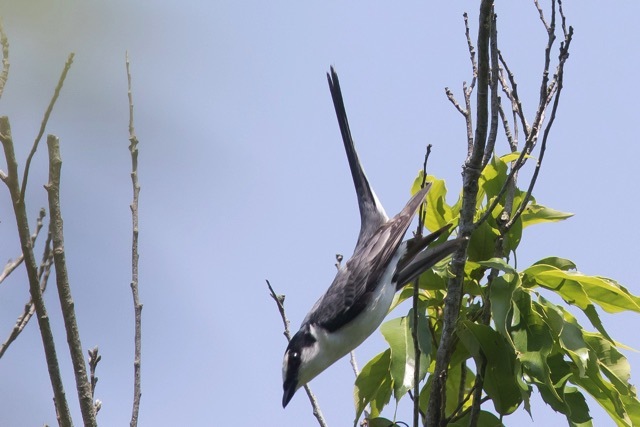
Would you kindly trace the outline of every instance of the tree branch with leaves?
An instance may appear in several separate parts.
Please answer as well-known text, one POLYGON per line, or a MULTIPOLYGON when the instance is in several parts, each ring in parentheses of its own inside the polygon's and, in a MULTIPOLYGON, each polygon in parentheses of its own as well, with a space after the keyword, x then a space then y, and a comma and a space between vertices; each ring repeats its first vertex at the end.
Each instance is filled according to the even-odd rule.
MULTIPOLYGON (((538 224, 564 220, 573 215, 538 204, 534 192, 558 110, 574 28, 568 26, 561 1, 552 0, 546 13, 537 0, 532 1, 547 35, 537 104, 531 117, 527 116, 515 75, 499 48, 498 24, 492 0, 482 0, 480 6, 477 42, 473 44, 467 15, 463 16, 472 74, 471 83, 463 82, 461 103, 449 88, 445 88, 446 97, 463 117, 466 128, 467 157, 464 164, 462 188, 457 202, 451 206, 446 200, 447 190, 445 182, 430 174, 426 178, 432 185, 423 221, 430 232, 447 225, 457 225, 457 234, 469 238, 468 244, 453 255, 450 264, 442 263, 419 276, 418 308, 427 321, 415 334, 425 336, 432 343, 424 358, 431 363, 419 393, 413 393, 425 426, 468 425, 473 426, 498 425, 504 416, 522 408, 531 413, 529 398, 535 388, 550 407, 564 415, 572 426, 591 420, 584 393, 592 396, 619 426, 640 425, 640 404, 629 381, 629 367, 616 342, 609 335, 600 320, 596 307, 610 313, 625 311, 640 312, 640 299, 612 279, 581 274, 570 260, 549 256, 520 271, 515 266, 516 251, 522 240, 523 229, 538 224), (570 311, 581 310, 596 331, 586 331, 570 311), (521 189, 519 172, 533 161, 530 177, 521 189), (554 305, 545 295, 554 293, 567 303, 554 305)), ((389 334, 399 319, 392 319, 380 328, 390 347, 366 364, 356 382, 356 413, 358 417, 366 407, 372 415, 368 422, 374 423, 393 395, 398 402, 403 396, 396 387, 417 364, 405 348, 415 345, 400 328, 389 334), (398 367, 398 356, 406 355, 404 366, 398 367)), ((411 296, 411 285, 397 295, 392 308, 411 296)), ((421 171, 411 188, 415 194, 426 177, 421 171)))

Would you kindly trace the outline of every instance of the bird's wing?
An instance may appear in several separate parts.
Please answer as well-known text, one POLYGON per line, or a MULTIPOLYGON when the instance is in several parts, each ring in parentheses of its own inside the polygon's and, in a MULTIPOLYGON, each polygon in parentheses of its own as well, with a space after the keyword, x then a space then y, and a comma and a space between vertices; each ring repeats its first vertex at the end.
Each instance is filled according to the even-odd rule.
POLYGON ((377 286, 382 275, 387 268, 393 256, 397 251, 417 209, 429 190, 429 185, 413 196, 402 211, 389 221, 384 224, 365 242, 359 242, 353 255, 338 272, 333 282, 326 292, 314 306, 303 322, 318 325, 331 332, 338 329, 352 320, 366 308, 377 286))
POLYGON ((357 196, 361 219, 361 228, 356 246, 369 239, 387 220, 387 216, 370 185, 358 158, 351 135, 345 107, 337 74, 332 66, 327 76, 329 85, 346 153, 355 187, 357 196))

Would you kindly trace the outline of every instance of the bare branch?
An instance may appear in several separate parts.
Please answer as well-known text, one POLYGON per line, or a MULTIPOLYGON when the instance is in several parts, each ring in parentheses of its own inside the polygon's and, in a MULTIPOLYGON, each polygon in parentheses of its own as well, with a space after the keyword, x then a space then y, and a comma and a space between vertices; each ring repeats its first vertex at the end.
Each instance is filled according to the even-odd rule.
POLYGON ((510 93, 511 94, 510 98, 514 103, 514 109, 517 113, 518 117, 520 118, 524 133, 526 139, 528 139, 530 130, 530 126, 527 122, 519 95, 517 90, 518 86, 513 73, 506 62, 506 61, 499 50, 498 53, 499 59, 506 72, 511 86, 510 93))
POLYGON ((2 70, 0 73, 0 97, 2 96, 8 77, 9 69, 10 65, 9 60, 9 43, 3 27, 0 22, 0 44, 2 47, 2 70))
POLYGON ((544 26, 547 32, 551 32, 552 28, 547 22, 544 16, 544 13, 542 8, 539 4, 538 0, 534 0, 534 4, 539 14, 540 19, 544 26))
MULTIPOLYGON (((276 302, 284 327, 284 331, 283 334, 289 342, 291 339, 291 334, 289 328, 290 323, 285 313, 284 304, 285 296, 276 294, 269 282, 269 280, 265 280, 269 289, 271 298, 276 302)), ((304 387, 313 409, 313 414, 321 427, 327 427, 327 424, 317 401, 318 400, 307 383, 304 387)))
MULTIPOLYGON (((527 156, 534 148, 538 137, 540 128, 544 121, 546 109, 557 94, 558 88, 558 77, 568 57, 568 50, 572 35, 572 28, 570 28, 566 38, 561 47, 558 68, 550 84, 546 83, 548 76, 548 63, 545 64, 545 69, 542 77, 545 96, 540 101, 532 126, 529 128, 522 114, 521 103, 517 93, 515 79, 501 55, 500 60, 507 71, 512 88, 511 93, 512 99, 517 107, 525 129, 526 140, 519 157, 512 165, 509 175, 498 195, 476 224, 478 225, 485 221, 492 213, 502 198, 508 187, 515 178, 519 170, 527 161, 527 156)), ((548 41, 546 49, 549 49, 555 36, 550 35, 548 41)), ((509 229, 514 221, 510 220, 509 229)), ((526 205, 521 205, 521 209, 525 209, 526 205)), ((555 13, 551 15, 555 20, 555 13)), ((537 172, 533 175, 537 178, 537 172)), ((536 169, 540 169, 538 164, 536 169)))
MULTIPOLYGON (((463 397, 465 398, 459 398, 459 402, 457 407, 454 410, 449 417, 446 418, 446 422, 448 423, 457 419, 457 415, 461 410, 464 406, 464 405, 471 397, 476 389, 476 385, 474 384, 469 392, 463 397)), ((460 390, 463 391, 463 389, 460 390)), ((471 425, 473 424, 468 424, 471 425)))
POLYGON ((467 113, 466 117, 467 137, 468 147, 468 151, 467 155, 469 158, 472 154, 473 148, 473 120, 471 114, 471 96, 473 89, 472 87, 467 88, 466 83, 467 82, 463 82, 463 87, 465 103, 467 113))
MULTIPOLYGON (((35 311, 35 306, 31 297, 29 303, 25 304, 23 313, 19 315, 13 328, 8 337, 2 345, 0 345, 0 359, 9 348, 9 347, 17 338, 29 322, 35 311)), ((53 260, 53 255, 51 249, 51 235, 49 232, 45 245, 42 260, 38 271, 41 293, 45 292, 48 282, 51 267, 53 260)))
MULTIPOLYGON (((474 217, 479 178, 486 144, 488 120, 489 54, 489 41, 493 18, 493 0, 482 0, 480 7, 478 42, 478 74, 476 127, 472 150, 465 162, 463 169, 463 197, 459 225, 460 229, 459 235, 463 237, 469 237, 474 227, 474 217)), ((430 398, 427 412, 426 425, 431 426, 439 426, 441 421, 444 417, 444 410, 446 403, 446 380, 449 362, 455 345, 455 330, 462 300, 462 282, 466 260, 467 244, 463 244, 460 249, 453 254, 451 265, 451 271, 452 275, 448 282, 444 308, 441 340, 437 351, 430 398)))
POLYGON ((473 75, 471 83, 469 88, 471 92, 475 86, 478 73, 478 68, 477 63, 475 59, 475 49, 471 40, 470 34, 470 30, 468 20, 468 14, 464 11, 463 16, 465 28, 465 34, 469 52, 473 75))
MULTIPOLYGON (((483 168, 488 163, 492 155, 497 135, 498 120, 498 116, 500 108, 500 100, 497 94, 498 84, 498 69, 499 63, 498 59, 497 36, 497 21, 495 13, 491 13, 490 43, 491 53, 490 52, 491 74, 491 127, 483 159, 483 168)), ((480 401, 481 399, 487 360, 483 355, 481 360, 475 360, 478 368, 474 386, 473 398, 470 415, 469 425, 473 426, 477 425, 481 407, 480 401)), ((485 293, 482 297, 483 301, 482 324, 488 324, 490 320, 490 307, 491 302, 490 297, 490 291, 491 287, 487 285, 485 293)), ((515 189, 515 181, 511 180, 511 189, 515 189)), ((500 257, 503 252, 500 250, 500 257)))
POLYGON ((130 65, 128 53, 126 55, 126 67, 128 86, 129 116, 129 150, 131 154, 132 164, 132 169, 131 176, 133 192, 133 200, 131 205, 132 219, 132 277, 131 286, 134 308, 135 319, 134 332, 134 395, 132 413, 130 427, 137 427, 141 394, 141 316, 143 307, 139 298, 138 275, 138 262, 139 258, 138 249, 138 236, 139 232, 138 217, 138 210, 140 186, 138 180, 138 148, 137 150, 138 140, 135 133, 134 122, 134 117, 130 65))
POLYGON ((37 148, 41 139, 44 134, 50 115, 57 100, 68 72, 73 62, 74 53, 71 53, 68 57, 52 97, 43 118, 39 132, 34 142, 25 164, 25 169, 23 174, 23 178, 20 195, 21 202, 24 202, 24 198, 26 189, 31 161, 37 150, 37 148))
MULTIPOLYGON (((455 98, 451 90, 447 87, 445 88, 445 92, 449 100, 454 106, 463 116, 465 119, 467 133, 468 155, 471 155, 473 144, 473 126, 471 114, 471 103, 470 96, 473 89, 468 87, 467 86, 466 82, 463 82, 463 94, 465 102, 465 109, 460 105, 455 98)), ((475 82, 475 76, 474 79, 475 82)))
POLYGON ((467 111, 461 107, 459 103, 456 100, 453 94, 449 88, 445 86, 445 92, 447 96, 447 97, 457 110, 465 117, 468 115, 467 111))
POLYGON ((561 92, 563 87, 563 80, 564 66, 569 55, 569 48, 573 34, 573 28, 570 26, 567 36, 560 49, 559 62, 556 73, 553 80, 556 88, 551 115, 543 133, 543 137, 537 163, 525 196, 517 211, 505 226, 505 230, 508 231, 522 214, 526 208, 529 201, 539 173, 546 149, 547 141, 550 130, 555 120, 561 92))
POLYGON ((517 150, 517 141, 511 131, 509 124, 509 122, 501 105, 500 104, 499 112, 503 126, 504 132, 511 150, 513 152, 517 150))
POLYGON ((540 18, 545 27, 548 35, 548 39, 544 56, 544 66, 540 89, 539 107, 544 104, 549 94, 548 79, 549 81, 549 71, 551 59, 551 51, 556 38, 555 31, 555 21, 556 17, 555 6, 555 0, 552 0, 551 13, 551 20, 549 25, 544 18, 543 12, 537 0, 533 0, 539 12, 540 18))
POLYGON ((17 165, 9 121, 6 116, 1 116, 0 121, 0 139, 2 143, 7 163, 8 174, 6 182, 10 192, 25 264, 29 281, 29 288, 36 312, 48 369, 54 395, 54 402, 60 427, 69 427, 73 425, 60 373, 53 336, 45 304, 43 299, 38 276, 38 270, 32 248, 26 209, 20 194, 20 188, 17 165))
MULTIPOLYGON (((95 389, 99 378, 95 375, 98 363, 101 361, 101 355, 99 355, 99 350, 97 345, 93 348, 88 350, 88 362, 90 369, 90 373, 91 393, 92 399, 95 399, 95 389)), ((96 416, 101 408, 101 400, 94 400, 94 405, 96 416)))
MULTIPOLYGON (((0 275, 0 284, 20 265, 24 261, 24 257, 22 253, 14 260, 9 262, 5 265, 4 269, 0 275)), ((36 228, 35 232, 31 236, 31 245, 33 246, 36 240, 39 233, 43 226, 43 220, 46 214, 45 208, 41 208, 39 215, 37 219, 36 228)))
POLYGON ((490 128, 482 162, 482 169, 486 166, 493 155, 495 144, 497 138, 498 124, 498 119, 501 101, 498 95, 498 80, 499 70, 498 51, 497 32, 496 17, 494 13, 490 35, 490 49, 491 69, 490 78, 491 100, 491 109, 490 128))
POLYGON ((63 316, 69 349, 74 370, 77 391, 82 415, 85 426, 93 427, 97 426, 91 391, 91 385, 88 378, 79 333, 66 265, 66 257, 64 248, 63 223, 60 206, 60 176, 62 160, 61 159, 58 138, 52 135, 48 135, 47 142, 49 154, 49 181, 45 186, 49 197, 50 223, 53 245, 53 251, 57 288, 63 316))
POLYGON ((569 33, 567 30, 566 21, 566 17, 565 17, 562 5, 562 0, 558 0, 558 3, 559 13, 561 17, 561 24, 563 31, 563 33, 565 40, 569 37, 569 33))

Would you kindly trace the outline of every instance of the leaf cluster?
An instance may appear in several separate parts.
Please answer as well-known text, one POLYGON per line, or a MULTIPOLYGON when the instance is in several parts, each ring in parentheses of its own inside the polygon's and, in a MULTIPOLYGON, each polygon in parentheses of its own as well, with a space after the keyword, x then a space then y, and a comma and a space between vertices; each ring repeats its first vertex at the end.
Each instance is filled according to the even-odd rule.
MULTIPOLYGON (((456 330, 457 343, 450 360, 446 381, 446 403, 443 411, 446 424, 452 426, 469 426, 470 409, 475 399, 492 402, 492 410, 480 410, 477 422, 479 426, 502 426, 502 417, 522 407, 531 414, 530 397, 535 389, 552 409, 565 415, 569 426, 592 426, 585 393, 601 405, 618 426, 640 425, 640 406, 635 389, 629 382, 631 366, 620 351, 621 345, 612 338, 603 326, 598 310, 613 313, 627 311, 640 312, 640 299, 612 279, 580 273, 571 260, 555 257, 545 258, 520 271, 511 262, 522 239, 524 228, 534 225, 565 220, 573 215, 543 206, 517 187, 509 199, 511 207, 495 201, 508 178, 508 163, 519 157, 518 152, 491 159, 482 172, 476 204, 476 225, 469 242, 463 285, 464 294, 456 330), (594 330, 586 331, 572 312, 581 312, 594 330), (514 219, 508 214, 519 210, 523 213, 514 219), (486 215, 489 206, 496 206, 486 215)), ((355 382, 356 423, 367 407, 370 426, 389 420, 379 417, 393 396, 396 404, 412 390, 416 357, 412 335, 415 329, 419 342, 421 391, 419 396, 408 395, 413 399, 418 399, 423 416, 427 409, 436 354, 441 334, 443 310, 450 271, 446 259, 424 273, 414 282, 397 294, 392 309, 413 295, 413 286, 419 287, 418 324, 413 324, 413 313, 387 321, 380 329, 389 347, 366 364, 355 382)), ((448 224, 456 226, 460 215, 462 196, 453 205, 446 203, 447 189, 444 181, 430 175, 425 179, 432 183, 422 220, 427 229, 434 231, 448 224)), ((424 177, 421 171, 414 183, 413 192, 417 192, 424 177)), ((390 421, 384 425, 397 425, 390 421)))

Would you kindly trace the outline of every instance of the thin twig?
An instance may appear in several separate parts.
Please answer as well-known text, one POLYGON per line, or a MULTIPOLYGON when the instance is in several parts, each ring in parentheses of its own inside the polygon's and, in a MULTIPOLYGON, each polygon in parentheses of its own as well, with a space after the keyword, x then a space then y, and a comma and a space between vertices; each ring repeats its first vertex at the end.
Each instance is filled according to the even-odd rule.
POLYGON ((38 133, 26 161, 25 166, 20 194, 20 199, 23 204, 24 200, 26 188, 31 161, 37 150, 38 145, 45 131, 50 115, 57 100, 68 72, 73 62, 74 53, 70 53, 64 67, 53 95, 46 110, 38 133))
POLYGON ((467 111, 463 108, 460 105, 455 98, 450 88, 446 87, 445 88, 445 92, 447 96, 447 97, 457 110, 465 117, 467 116, 467 111))
POLYGON ((96 416, 101 408, 101 401, 96 399, 95 398, 95 389, 98 381, 98 377, 96 375, 97 364, 101 361, 101 356, 99 353, 98 345, 93 348, 88 350, 88 362, 90 370, 91 395, 94 400, 94 405, 96 416))
MULTIPOLYGON (((18 317, 11 332, 8 337, 2 345, 0 345, 0 359, 9 348, 9 347, 17 338, 29 322, 35 311, 35 306, 31 297, 29 303, 25 304, 23 312, 18 317)), ((51 233, 48 233, 47 241, 46 240, 41 263, 38 271, 41 293, 45 292, 47 286, 53 259, 53 255, 51 249, 51 233)))
POLYGON ((27 215, 25 206, 20 196, 20 187, 18 175, 18 170, 8 117, 2 116, 0 120, 0 140, 3 146, 8 171, 6 183, 10 192, 16 221, 29 282, 29 288, 36 312, 48 369, 54 395, 54 402, 60 427, 71 427, 73 423, 66 398, 62 381, 52 332, 38 277, 38 269, 32 248, 27 215))
POLYGON ((504 132, 511 150, 514 153, 517 149, 517 141, 510 129, 509 122, 503 109, 501 104, 499 110, 500 117, 503 125, 504 132))
POLYGON ((551 31, 551 28, 547 22, 544 16, 544 13, 542 8, 539 4, 538 0, 534 0, 534 4, 538 12, 539 16, 539 17, 545 28, 547 32, 551 31))
POLYGON ((471 156, 473 149, 473 143, 474 139, 473 130, 473 121, 471 113, 471 96, 473 89, 472 87, 467 87, 465 82, 463 82, 463 88, 466 111, 467 113, 465 119, 466 119, 467 135, 468 151, 467 156, 471 156))
POLYGON ((549 71, 551 60, 551 51, 556 38, 555 31, 555 22, 556 18, 555 5, 555 0, 551 0, 551 20, 549 24, 545 19, 543 12, 537 0, 534 0, 534 3, 539 12, 540 18, 548 35, 548 39, 544 55, 544 65, 540 88, 539 105, 543 105, 549 93, 548 80, 549 82, 549 71))
MULTIPOLYGON (((269 280, 265 280, 269 289, 271 298, 275 301, 283 322, 284 330, 283 334, 289 342, 291 339, 291 334, 289 328, 290 323, 285 313, 284 304, 285 296, 276 294, 274 290, 270 284, 269 280)), ((327 427, 327 424, 317 401, 318 400, 307 383, 304 387, 313 409, 313 414, 321 427, 327 427)))
MULTIPOLYGON (((507 71, 512 88, 511 91, 512 102, 516 105, 524 127, 526 139, 523 147, 519 156, 513 163, 509 174, 498 194, 475 225, 476 227, 486 220, 492 213, 515 178, 519 170, 523 167, 527 160, 527 155, 531 153, 536 143, 540 129, 545 117, 545 112, 558 90, 558 76, 568 56, 568 46, 571 40, 572 32, 571 27, 567 37, 561 48, 561 61, 558 66, 558 70, 553 80, 548 86, 544 82, 546 94, 545 98, 541 101, 536 112, 532 126, 529 128, 522 112, 522 106, 516 90, 517 85, 513 74, 509 69, 501 55, 499 55, 500 60, 507 71), (562 54, 563 49, 567 54, 562 54)), ((546 64, 543 73, 543 80, 545 80, 548 70, 548 64, 546 64)), ((553 41, 550 36, 547 47, 553 41)))
POLYGON ((472 69, 473 74, 471 83, 468 90, 472 91, 475 86, 478 74, 478 68, 477 63, 475 57, 476 54, 475 49, 471 40, 470 33, 470 29, 468 21, 468 14, 464 11, 463 16, 465 28, 465 34, 471 61, 472 69))
POLYGON ((565 38, 566 40, 569 34, 567 30, 566 22, 566 18, 564 14, 562 3, 562 0, 558 0, 558 5, 559 13, 561 17, 561 25, 563 30, 563 34, 565 38))
POLYGON ((458 390, 458 402, 460 408, 464 405, 464 401, 463 401, 466 389, 467 367, 466 360, 460 363, 460 380, 458 390))
POLYGON ((459 398, 459 402, 457 406, 453 411, 450 416, 445 419, 446 423, 448 423, 453 419, 456 417, 456 416, 464 406, 465 403, 470 399, 474 392, 476 388, 476 385, 474 384, 464 398, 459 398))
POLYGON ((4 31, 2 24, 0 22, 0 43, 2 47, 2 70, 0 73, 0 97, 2 96, 8 77, 9 69, 10 65, 9 60, 9 44, 8 39, 4 31))
MULTIPOLYGON (((466 416, 466 415, 471 409, 472 408, 467 408, 456 416, 451 417, 451 419, 447 421, 450 423, 453 423, 457 421, 466 416)), ((484 396, 480 401, 481 404, 491 399, 489 396, 484 396)))
MULTIPOLYGON (((414 389, 413 394, 415 398, 413 400, 413 425, 418 426, 420 415, 419 399, 420 391, 420 362, 421 352, 419 347, 418 336, 419 318, 418 314, 419 296, 419 276, 414 280, 412 302, 413 316, 412 320, 413 324, 412 334, 414 353, 414 373, 413 378, 414 384, 414 389)), ((420 204, 418 222, 416 232, 416 236, 421 237, 423 233, 425 210, 425 202, 420 204)), ((423 163, 421 189, 425 188, 427 173, 427 164, 431 151, 432 145, 428 143, 423 163)))
POLYGON ((528 187, 527 192, 517 211, 505 226, 505 229, 508 231, 522 214, 527 207, 529 201, 539 173, 546 149, 547 141, 550 130, 555 120, 560 96, 563 86, 563 80, 564 66, 569 55, 569 48, 573 34, 573 29, 570 25, 566 40, 562 45, 560 51, 560 57, 555 78, 556 88, 550 119, 545 128, 536 166, 528 187))
POLYGON ((90 384, 86 369, 81 341, 77 323, 72 295, 67 271, 63 232, 63 222, 60 205, 60 176, 62 163, 58 138, 52 135, 48 135, 47 140, 49 155, 49 182, 44 186, 48 193, 50 217, 50 229, 52 234, 53 250, 57 289, 62 311, 69 349, 74 370, 77 391, 82 416, 85 427, 96 427, 97 425, 90 384))
POLYGON ((513 73, 506 62, 500 51, 498 51, 498 56, 501 64, 507 74, 511 88, 510 92, 511 94, 511 98, 515 104, 514 109, 520 119, 525 137, 525 139, 528 139, 530 130, 530 127, 527 121, 521 101, 519 97, 518 90, 518 85, 516 81, 513 73))
MULTIPOLYGON (((16 259, 8 262, 5 266, 3 270, 0 274, 0 284, 20 265, 24 259, 22 252, 16 259)), ((31 235, 31 245, 33 246, 36 240, 39 233, 43 226, 43 220, 46 214, 45 208, 41 208, 39 215, 37 219, 36 228, 35 232, 31 235)))
POLYGON ((138 262, 139 258, 138 249, 138 236, 139 232, 138 217, 138 210, 140 186, 138 180, 138 140, 135 133, 134 122, 134 103, 133 105, 130 65, 128 53, 126 55, 126 67, 128 86, 129 116, 129 150, 131 154, 132 164, 132 169, 131 176, 133 192, 133 200, 131 205, 132 219, 132 277, 131 286, 134 308, 135 320, 134 331, 134 394, 132 412, 130 427, 137 427, 141 394, 141 315, 143 306, 140 302, 139 296, 138 277, 138 262))
POLYGON ((472 149, 473 143, 473 129, 472 120, 470 112, 471 105, 470 98, 471 91, 467 88, 466 82, 463 82, 463 95, 465 102, 465 109, 460 105, 455 98, 449 87, 445 87, 445 93, 447 97, 457 110, 462 114, 465 119, 467 134, 468 155, 470 154, 472 149))

